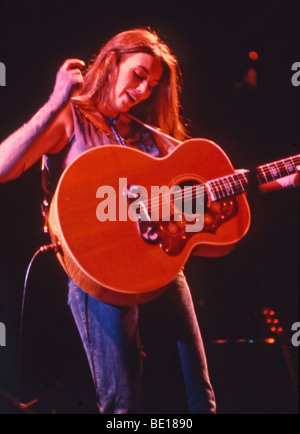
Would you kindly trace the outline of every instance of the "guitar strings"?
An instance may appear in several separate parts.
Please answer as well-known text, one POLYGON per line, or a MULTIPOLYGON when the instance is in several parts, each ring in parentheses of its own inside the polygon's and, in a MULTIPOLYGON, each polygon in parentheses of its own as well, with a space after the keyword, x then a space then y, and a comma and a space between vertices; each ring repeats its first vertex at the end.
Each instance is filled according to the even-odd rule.
POLYGON ((268 172, 272 175, 273 171, 275 170, 279 172, 282 172, 282 170, 290 174, 297 172, 299 172, 299 170, 297 166, 300 164, 300 153, 299 155, 283 160, 279 160, 275 162, 263 165, 258 167, 256 171, 268 172), (290 170, 292 165, 293 167, 293 171, 290 170))
MULTIPOLYGON (((171 196, 173 196, 173 201, 180 200, 196 200, 208 194, 206 188, 204 192, 197 193, 197 189, 194 187, 201 186, 205 187, 207 183, 218 201, 237 194, 241 194, 245 192, 245 189, 248 185, 248 180, 244 173, 236 173, 228 176, 209 181, 204 184, 200 184, 193 186, 185 186, 183 191, 182 187, 179 193, 177 190, 166 199, 166 195, 158 195, 158 197, 152 198, 149 200, 141 200, 140 204, 146 207, 148 211, 150 208, 152 212, 156 212, 165 205, 170 205, 171 201, 171 196)), ((297 164, 300 164, 300 154, 285 160, 280 160, 276 162, 260 166, 256 170, 256 176, 260 182, 263 178, 268 179, 269 176, 274 180, 276 176, 274 178, 274 170, 278 171, 282 177, 299 172, 297 164), (287 166, 289 159, 294 167, 293 172, 288 169, 287 166), (288 174, 282 174, 283 169, 288 174)))
MULTIPOLYGON (((227 177, 219 178, 215 180, 209 181, 205 184, 199 184, 195 186, 186 186, 183 193, 184 200, 195 200, 199 198, 203 198, 207 192, 205 188, 204 192, 197 193, 197 189, 194 187, 201 186, 206 186, 204 185, 209 184, 215 196, 221 196, 216 198, 219 200, 232 196, 236 194, 241 194, 245 192, 245 189, 248 185, 248 181, 245 175, 241 173, 237 173, 227 177), (228 182, 228 187, 226 187, 224 179, 228 182), (214 185, 211 183, 218 183, 219 185, 214 185), (224 185, 222 187, 221 181, 224 185)), ((147 201, 141 200, 140 204, 151 210, 151 212, 155 212, 160 209, 165 205, 170 205, 171 201, 170 197, 167 198, 167 200, 163 199, 166 195, 158 195, 158 197, 151 199, 147 201)), ((178 200, 182 200, 182 188, 180 192, 175 192, 169 196, 173 196, 174 201, 178 200)))
MULTIPOLYGON (((234 174, 229 177, 225 178, 221 178, 206 182, 212 187, 213 193, 217 195, 222 195, 218 199, 229 197, 236 194, 241 194, 245 192, 244 188, 248 185, 248 181, 244 174, 234 174), (224 183, 223 179, 226 179, 228 183, 231 190, 229 193, 226 185, 222 186, 221 182, 224 183), (214 185, 211 183, 219 183, 219 186, 214 185), (236 181, 239 181, 237 186, 236 181)), ((187 199, 196 199, 203 196, 202 192, 194 194, 195 186, 191 186, 186 188, 186 190, 190 191, 192 194, 184 192, 184 197, 187 199)), ((180 191, 177 196, 178 200, 182 198, 182 195, 180 191)), ((159 205, 165 203, 160 201, 159 197, 159 205)), ((176 194, 173 194, 175 200, 176 198, 176 194)), ((152 204, 158 201, 153 200, 152 204)), ((141 201, 144 205, 147 203, 141 201)), ((199 184, 199 186, 206 186, 204 185, 199 184)))
POLYGON ((266 167, 272 165, 279 165, 283 166, 287 163, 292 162, 293 165, 295 161, 297 165, 298 164, 300 163, 300 154, 293 157, 287 158, 289 159, 284 159, 280 160, 267 164, 259 166, 258 168, 261 168, 266 167))
POLYGON ((293 165, 294 167, 292 170, 288 169, 284 163, 281 168, 277 167, 273 166, 274 167, 262 166, 258 168, 257 169, 257 177, 259 181, 264 182, 274 181, 274 180, 286 177, 287 176, 295 174, 300 172, 300 162, 299 160, 299 164, 293 165))

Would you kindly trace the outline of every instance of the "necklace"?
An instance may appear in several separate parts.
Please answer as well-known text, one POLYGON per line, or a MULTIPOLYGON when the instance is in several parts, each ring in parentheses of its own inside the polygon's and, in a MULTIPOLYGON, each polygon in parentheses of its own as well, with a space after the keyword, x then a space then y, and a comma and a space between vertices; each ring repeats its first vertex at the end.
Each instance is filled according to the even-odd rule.
POLYGON ((124 139, 119 133, 116 127, 116 123, 118 118, 106 117, 101 113, 101 114, 106 121, 107 124, 110 128, 114 134, 115 137, 118 143, 122 146, 126 146, 125 140, 124 139))

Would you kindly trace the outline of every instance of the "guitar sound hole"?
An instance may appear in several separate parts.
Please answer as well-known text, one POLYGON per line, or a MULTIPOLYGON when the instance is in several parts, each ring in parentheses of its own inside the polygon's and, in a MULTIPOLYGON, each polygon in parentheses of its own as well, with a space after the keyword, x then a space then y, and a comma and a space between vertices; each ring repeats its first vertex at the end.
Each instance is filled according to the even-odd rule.
POLYGON ((178 184, 178 186, 181 190, 181 197, 177 196, 178 200, 173 201, 175 213, 178 208, 181 210, 185 211, 184 215, 187 217, 197 214, 198 210, 203 208, 203 199, 204 201, 204 210, 206 209, 208 201, 207 193, 205 187, 197 181, 192 179, 190 180, 186 180, 178 184), (204 195, 202 189, 195 189, 200 186, 204 188, 204 195), (190 212, 186 212, 187 210, 190 212))

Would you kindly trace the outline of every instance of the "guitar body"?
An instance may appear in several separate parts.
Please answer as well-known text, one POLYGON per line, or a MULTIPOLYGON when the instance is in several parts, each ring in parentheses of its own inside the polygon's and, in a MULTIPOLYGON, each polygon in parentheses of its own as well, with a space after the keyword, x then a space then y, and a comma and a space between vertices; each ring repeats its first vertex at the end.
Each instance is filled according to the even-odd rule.
MULTIPOLYGON (((163 158, 155 158, 135 149, 112 145, 94 148, 83 153, 68 166, 61 177, 50 207, 49 223, 52 240, 59 246, 57 255, 64 269, 77 285, 89 294, 105 302, 116 305, 131 305, 144 303, 156 297, 164 291, 181 270, 191 254, 206 256, 221 256, 227 254, 247 232, 250 224, 250 214, 248 204, 244 194, 238 195, 235 199, 235 211, 229 219, 223 222, 217 210, 214 214, 205 214, 204 220, 210 221, 215 218, 221 221, 214 230, 197 232, 189 236, 179 250, 168 255, 159 244, 148 244, 141 236, 137 222, 128 218, 123 221, 118 221, 119 199, 127 201, 123 191, 119 192, 119 178, 126 179, 128 185, 141 185, 151 192, 151 186, 166 186, 171 187, 192 179, 201 185, 207 181, 232 174, 234 170, 227 156, 217 145, 210 141, 202 139, 191 139, 181 144, 170 154, 163 158), (95 214, 101 200, 95 196, 100 186, 112 186, 116 192, 116 221, 100 221, 95 214)), ((222 207, 221 201, 212 204, 222 207)))

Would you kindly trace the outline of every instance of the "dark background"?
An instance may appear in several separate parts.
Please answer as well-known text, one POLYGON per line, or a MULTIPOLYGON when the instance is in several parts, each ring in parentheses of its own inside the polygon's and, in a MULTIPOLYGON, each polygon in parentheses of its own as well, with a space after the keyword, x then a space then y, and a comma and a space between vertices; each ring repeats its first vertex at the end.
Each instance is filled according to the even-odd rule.
MULTIPOLYGON (((7 75, 6 87, 0 87, 0 141, 28 120, 47 99, 53 88, 56 72, 66 58, 76 57, 87 61, 103 43, 118 32, 137 26, 150 26, 165 39, 179 58, 184 82, 182 101, 184 117, 189 121, 191 136, 211 139, 223 148, 236 168, 249 168, 299 153, 299 89, 291 84, 291 65, 299 60, 299 3, 290 0, 232 1, 113 1, 10 1, 0 1, 0 61, 6 65, 7 75), (256 68, 258 86, 251 86, 243 79, 249 68, 256 68), (248 52, 254 49, 259 55, 258 61, 249 60, 248 52)), ((249 233, 228 257, 214 259, 200 258, 189 260, 186 269, 207 351, 210 372, 221 414, 297 413, 297 396, 280 344, 269 345, 263 342, 266 336, 262 312, 266 306, 274 309, 288 340, 292 337, 291 325, 299 320, 299 190, 287 190, 261 195, 253 188, 248 196, 252 214, 252 224, 249 233), (253 344, 236 342, 240 339, 253 340, 253 344), (227 340, 223 345, 215 340, 227 340)), ((31 409, 38 413, 95 413, 94 393, 85 356, 67 305, 66 278, 52 252, 36 258, 29 276, 22 343, 21 398, 27 402, 35 398, 40 400, 31 409)), ((27 267, 33 254, 41 244, 48 243, 47 237, 42 233, 40 171, 39 163, 17 180, 0 186, 0 319, 7 327, 7 347, 0 347, 0 414, 21 412, 3 393, 17 395, 18 338, 23 284, 27 267)), ((158 358, 148 354, 145 378, 149 411, 155 413, 179 413, 185 411, 184 395, 176 364, 168 364, 163 372, 166 349, 162 348, 158 358)), ((288 344, 292 360, 298 367, 298 349, 288 344)), ((150 335, 152 324, 150 320, 146 326, 150 335)))

